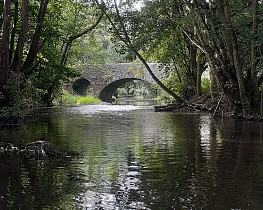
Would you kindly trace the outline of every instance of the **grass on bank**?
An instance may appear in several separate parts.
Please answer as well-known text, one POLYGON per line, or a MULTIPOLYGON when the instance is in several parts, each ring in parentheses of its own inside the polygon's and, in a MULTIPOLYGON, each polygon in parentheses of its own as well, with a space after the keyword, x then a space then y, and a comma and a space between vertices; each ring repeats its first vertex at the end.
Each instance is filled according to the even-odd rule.
POLYGON ((91 96, 86 96, 84 97, 79 97, 77 100, 77 104, 97 104, 101 102, 98 98, 95 98, 91 96))
POLYGON ((96 98, 92 96, 83 96, 73 95, 67 92, 68 91, 63 91, 62 100, 62 104, 76 104, 80 105, 87 104, 97 104, 101 102, 100 99, 96 98))

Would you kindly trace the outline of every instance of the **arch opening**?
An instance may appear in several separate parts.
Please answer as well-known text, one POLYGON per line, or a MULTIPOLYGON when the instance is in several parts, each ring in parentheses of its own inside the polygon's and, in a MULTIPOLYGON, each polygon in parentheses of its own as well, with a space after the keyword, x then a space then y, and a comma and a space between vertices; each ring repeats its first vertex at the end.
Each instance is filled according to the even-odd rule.
POLYGON ((100 92, 99 97, 102 101, 107 102, 112 102, 113 98, 129 98, 133 97, 139 99, 137 100, 157 98, 157 89, 153 87, 154 86, 150 83, 144 80, 132 78, 125 78, 127 79, 123 79, 115 81, 108 85, 100 92))
POLYGON ((134 80, 132 81, 127 83, 119 87, 115 90, 114 95, 117 98, 121 98, 148 99, 156 98, 157 95, 156 90, 157 92, 156 88, 153 87, 153 85, 143 80, 134 80))
POLYGON ((91 85, 90 81, 87 80, 83 78, 79 78, 81 79, 78 79, 73 83, 72 88, 74 92, 75 93, 79 95, 85 96, 89 94, 91 91, 91 85))

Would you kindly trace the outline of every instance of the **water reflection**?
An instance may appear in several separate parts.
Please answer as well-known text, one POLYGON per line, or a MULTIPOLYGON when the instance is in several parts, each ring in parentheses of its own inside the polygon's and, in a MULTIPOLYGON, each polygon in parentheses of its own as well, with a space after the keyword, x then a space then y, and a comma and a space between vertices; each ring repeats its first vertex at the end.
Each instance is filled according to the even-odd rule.
POLYGON ((121 105, 125 105, 142 106, 153 106, 157 104, 158 104, 157 100, 156 98, 152 99, 139 99, 135 97, 136 98, 129 97, 127 98, 117 98, 116 101, 113 102, 113 104, 121 105))
POLYGON ((0 141, 27 142, 41 139, 50 141, 55 144, 81 152, 85 156, 71 160, 62 160, 41 162, 20 160, 0 160, 0 209, 50 209, 150 209, 261 209, 263 205, 263 157, 262 124, 256 123, 237 121, 222 118, 213 120, 209 114, 189 113, 155 113, 152 108, 145 107, 110 105, 94 105, 92 106, 67 107, 39 110, 36 114, 37 121, 15 128, 7 128, 1 131, 0 141))

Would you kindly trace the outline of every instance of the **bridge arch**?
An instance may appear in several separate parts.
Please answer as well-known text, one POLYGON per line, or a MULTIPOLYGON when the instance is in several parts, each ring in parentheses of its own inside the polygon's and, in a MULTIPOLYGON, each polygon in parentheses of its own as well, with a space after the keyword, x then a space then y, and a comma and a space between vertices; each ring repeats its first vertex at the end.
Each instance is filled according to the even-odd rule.
POLYGON ((142 81, 148 83, 146 84, 150 83, 146 81, 141 79, 135 78, 123 78, 125 79, 121 79, 114 81, 106 86, 102 89, 99 95, 100 100, 104 102, 108 102, 111 103, 112 101, 112 97, 115 91, 120 87, 121 87, 126 84, 133 81, 142 81))
POLYGON ((82 77, 78 79, 72 84, 72 87, 73 91, 79 95, 85 96, 86 94, 87 96, 88 89, 91 85, 91 82, 88 80, 82 77))
MULTIPOLYGON (((140 80, 150 84, 154 84, 155 83, 151 76, 147 70, 142 64, 138 63, 108 63, 104 64, 95 64, 97 65, 87 64, 84 68, 80 78, 72 78, 72 79, 70 84, 65 84, 65 88, 71 93, 76 93, 80 95, 84 95, 91 94, 99 98, 103 101, 111 102, 112 96, 117 88, 131 81, 136 80, 140 80)), ((156 63, 148 63, 157 78, 161 80, 166 78, 166 74, 165 73, 166 71, 164 67, 156 63)))

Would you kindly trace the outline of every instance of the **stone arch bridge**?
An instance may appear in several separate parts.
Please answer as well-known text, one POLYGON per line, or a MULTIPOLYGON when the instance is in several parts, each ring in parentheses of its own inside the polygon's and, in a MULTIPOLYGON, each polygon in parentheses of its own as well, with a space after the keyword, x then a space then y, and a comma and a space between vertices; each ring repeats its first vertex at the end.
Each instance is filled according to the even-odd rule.
MULTIPOLYGON (((92 65, 88 65, 84 68, 83 72, 79 78, 74 78, 71 83, 66 85, 66 89, 70 92, 77 93, 81 95, 85 95, 90 86, 94 96, 99 98, 105 102, 111 102, 115 90, 125 84, 134 80, 141 80, 151 84, 155 83, 145 67, 145 66, 139 63, 106 63, 108 64, 92 65)), ((161 67, 161 65, 156 63, 148 63, 154 73, 158 79, 164 79, 165 75, 165 68, 161 67)))

